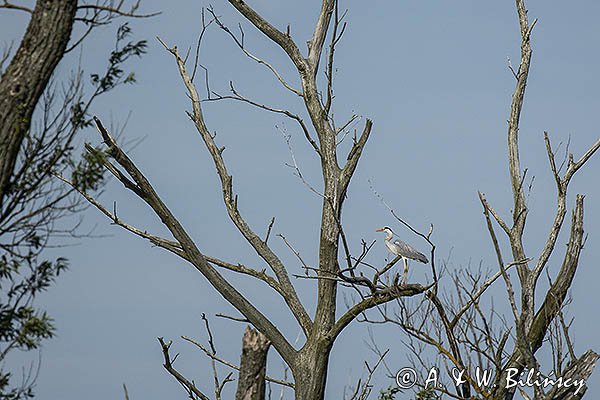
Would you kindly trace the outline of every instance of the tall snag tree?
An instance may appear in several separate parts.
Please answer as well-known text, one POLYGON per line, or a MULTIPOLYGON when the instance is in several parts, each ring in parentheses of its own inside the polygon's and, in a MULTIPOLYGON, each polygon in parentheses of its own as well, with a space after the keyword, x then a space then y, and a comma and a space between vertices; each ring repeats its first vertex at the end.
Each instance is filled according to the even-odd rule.
MULTIPOLYGON (((118 29, 116 46, 110 54, 107 69, 87 77, 80 66, 76 66, 70 77, 64 80, 54 76, 56 67, 66 54, 79 47, 95 28, 112 23, 118 17, 130 18, 151 16, 138 13, 139 1, 128 8, 124 1, 87 2, 74 0, 37 1, 34 7, 8 2, 0 4, 2 12, 23 12, 32 15, 26 31, 15 53, 8 47, 0 61, 0 253, 0 361, 5 365, 7 355, 14 349, 30 350, 38 348, 42 340, 51 337, 54 331, 51 318, 34 305, 35 296, 50 286, 68 263, 65 257, 47 260, 40 256, 53 237, 77 233, 73 227, 58 223, 65 217, 73 216, 86 205, 73 190, 59 184, 53 176, 57 171, 72 170, 71 176, 79 187, 93 190, 102 184, 102 169, 97 161, 85 153, 82 157, 76 133, 91 123, 89 111, 96 98, 122 84, 136 81, 133 74, 126 75, 122 65, 132 56, 139 56, 145 52, 145 41, 132 42, 127 39, 131 31, 126 23, 118 29), (80 24, 86 28, 72 36, 75 27, 80 24)), ((24 384, 10 388, 10 373, 3 369, 0 373, 0 397, 13 399, 32 396, 32 386, 35 374, 23 377, 24 384)))
MULTIPOLYGON (((289 270, 268 243, 270 229, 263 239, 246 221, 238 206, 238 197, 221 148, 204 117, 202 100, 193 80, 197 65, 190 65, 177 47, 162 43, 173 58, 191 103, 188 115, 210 155, 216 169, 227 214, 242 236, 269 267, 269 271, 204 254, 143 173, 97 117, 95 121, 105 147, 101 150, 87 144, 87 149, 112 175, 150 207, 173 237, 164 238, 130 224, 64 176, 59 178, 75 188, 114 223, 191 263, 229 303, 266 337, 292 371, 295 399, 320 400, 324 398, 330 352, 338 336, 349 323, 369 310, 393 301, 422 294, 422 320, 413 324, 416 313, 408 309, 397 321, 411 337, 427 345, 431 345, 459 369, 487 359, 497 368, 497 385, 490 393, 476 385, 472 378, 458 388, 453 397, 466 399, 476 395, 496 399, 512 398, 514 390, 509 390, 501 383, 509 368, 537 367, 536 353, 560 312, 577 268, 583 237, 583 196, 577 196, 568 248, 560 271, 547 292, 542 305, 536 309, 534 302, 538 280, 548 263, 566 214, 566 188, 572 176, 600 146, 598 142, 577 161, 570 157, 565 175, 559 175, 548 140, 548 153, 558 189, 558 209, 547 243, 535 266, 531 267, 523 246, 523 235, 527 213, 518 148, 518 127, 531 56, 530 37, 534 24, 528 22, 523 0, 516 1, 521 29, 522 64, 515 73, 517 85, 513 98, 509 123, 509 163, 514 202, 512 227, 504 222, 481 196, 486 216, 491 227, 490 214, 508 235, 513 261, 507 263, 499 249, 495 233, 490 229, 497 253, 500 271, 484 282, 474 275, 473 288, 466 296, 467 286, 459 286, 461 304, 454 307, 438 297, 437 277, 431 231, 420 235, 432 245, 431 260, 434 284, 426 286, 415 284, 400 286, 398 274, 390 272, 398 258, 367 272, 365 259, 372 245, 362 242, 354 248, 345 237, 342 220, 342 211, 348 188, 374 125, 367 119, 360 134, 354 136, 349 149, 345 152, 338 138, 346 133, 350 122, 337 123, 332 113, 335 48, 345 28, 336 0, 324 0, 306 52, 301 51, 289 32, 279 30, 242 0, 228 0, 229 4, 244 18, 285 53, 294 69, 301 86, 296 88, 268 62, 251 53, 244 44, 243 31, 238 35, 231 31, 210 8, 211 19, 208 24, 203 20, 203 29, 214 23, 226 32, 244 54, 272 72, 275 80, 294 96, 301 97, 305 109, 300 113, 263 104, 242 95, 231 85, 231 95, 215 95, 211 100, 233 99, 272 113, 281 114, 297 124, 308 144, 319 158, 322 176, 322 192, 315 190, 322 200, 319 240, 318 268, 304 267, 318 285, 315 315, 308 314, 290 279, 289 270), (252 302, 220 273, 225 270, 264 282, 284 301, 306 338, 298 349, 252 302), (485 291, 500 277, 504 278, 515 318, 515 330, 502 331, 500 337, 478 337, 473 345, 469 333, 490 329, 478 302, 485 291), (342 285, 350 287, 361 298, 344 312, 337 313, 338 290, 342 285), (513 266, 517 270, 521 292, 520 307, 516 301, 512 282, 507 270, 513 266), (432 312, 436 312, 440 323, 430 327, 439 339, 425 330, 432 312), (478 345, 482 346, 472 362, 464 353, 478 345), (317 78, 324 71, 326 78, 322 86, 317 78), (515 344, 512 352, 505 351, 507 343, 515 344), (477 328, 477 317, 482 318, 483 328, 477 328)), ((167 343, 160 339, 167 371, 175 377, 192 397, 204 399, 210 398, 174 367, 167 343)), ((587 353, 560 372, 567 374, 582 363, 593 367, 596 353, 587 353)), ((220 385, 216 386, 215 397, 220 399, 220 385)))
MULTIPOLYGON (((203 254, 182 223, 171 211, 145 175, 115 140, 98 118, 95 122, 106 148, 102 150, 86 145, 90 154, 101 161, 104 167, 129 190, 146 203, 169 231, 173 238, 163 238, 129 224, 84 190, 79 189, 83 196, 107 216, 112 222, 191 263, 227 301, 264 335, 289 367, 294 378, 295 399, 316 400, 324 398, 330 352, 335 341, 346 326, 364 311, 402 296, 414 296, 424 292, 429 288, 418 284, 401 286, 397 275, 392 276, 391 269, 399 257, 375 270, 357 272, 373 244, 359 243, 354 256, 343 229, 342 210, 348 189, 374 124, 367 119, 360 135, 355 135, 347 151, 339 143, 357 117, 338 124, 333 115, 333 77, 335 48, 345 28, 335 0, 324 0, 306 52, 302 52, 289 32, 279 30, 243 1, 230 0, 228 4, 285 53, 294 68, 301 86, 293 87, 270 63, 255 56, 244 46, 243 33, 238 37, 209 9, 211 20, 207 25, 215 23, 230 36, 245 55, 264 66, 273 73, 274 79, 293 95, 302 99, 309 123, 297 112, 270 107, 243 96, 231 85, 231 96, 217 96, 218 100, 235 99, 267 111, 284 115, 298 125, 306 141, 319 158, 322 173, 321 218, 318 242, 318 268, 305 268, 318 285, 315 314, 310 316, 290 279, 289 270, 268 243, 268 236, 261 238, 248 223, 238 208, 238 197, 222 151, 204 117, 201 98, 193 81, 196 65, 190 67, 176 46, 163 45, 172 56, 191 102, 191 110, 188 114, 214 163, 220 181, 223 201, 229 217, 243 237, 270 268, 270 272, 203 254), (263 282, 282 298, 306 338, 299 349, 243 294, 221 274, 220 269, 231 271, 263 282), (338 290, 340 283, 351 287, 361 298, 341 315, 337 316, 338 290), (327 78, 321 88, 317 76, 324 71, 327 78)), ((200 398, 207 398, 192 382, 175 370, 168 356, 168 345, 162 342, 165 355, 165 366, 190 393, 200 398)), ((77 188, 68 178, 61 179, 77 188)))
POLYGON ((526 174, 520 163, 519 126, 532 57, 531 36, 537 20, 529 21, 524 0, 515 0, 519 26, 521 58, 518 70, 511 69, 516 81, 510 108, 507 135, 510 187, 512 192, 511 221, 505 220, 480 191, 479 197, 498 267, 495 273, 467 268, 450 272, 419 302, 400 300, 395 308, 381 308, 378 318, 365 317, 368 322, 388 322, 398 325, 408 338, 407 342, 414 368, 429 371, 433 364, 447 371, 446 377, 457 377, 461 370, 460 383, 451 379, 439 387, 420 382, 419 387, 441 397, 446 396, 459 399, 509 400, 519 394, 526 399, 546 400, 583 398, 599 355, 591 349, 577 355, 569 324, 562 310, 571 302, 569 297, 585 241, 584 228, 584 195, 575 195, 567 243, 564 250, 556 249, 561 231, 566 231, 567 201, 568 187, 573 177, 600 148, 599 138, 578 159, 566 150, 564 160, 557 159, 548 134, 544 132, 545 150, 556 189, 556 208, 545 243, 535 256, 524 248, 528 212, 526 174), (504 282, 505 301, 498 301, 498 291, 491 293, 495 281, 504 282), (489 380, 482 380, 485 370, 489 380), (508 307, 505 313, 502 304, 508 307))

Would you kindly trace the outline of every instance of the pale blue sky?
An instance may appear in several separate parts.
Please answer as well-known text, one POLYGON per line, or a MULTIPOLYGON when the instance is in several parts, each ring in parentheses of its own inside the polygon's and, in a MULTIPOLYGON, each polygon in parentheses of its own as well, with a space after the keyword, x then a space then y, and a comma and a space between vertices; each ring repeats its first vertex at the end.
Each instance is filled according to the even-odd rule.
MULTIPOLYGON (((346 2, 349 26, 337 52, 336 113, 340 121, 354 112, 374 120, 374 129, 350 190, 343 217, 350 240, 357 249, 361 239, 379 239, 372 258, 381 261, 387 254, 375 229, 389 224, 408 241, 424 249, 424 244, 395 222, 369 189, 369 179, 406 220, 424 231, 433 222, 439 258, 448 259, 451 268, 480 263, 495 269, 495 260, 477 196, 481 189, 500 213, 508 217, 511 199, 506 162, 506 122, 514 80, 506 65, 508 56, 516 66, 519 58, 518 29, 514 2, 455 1, 451 2, 346 2)), ((205 388, 211 386, 210 369, 205 357, 177 337, 186 335, 205 340, 200 314, 235 313, 196 272, 185 263, 112 225, 92 208, 85 213, 86 222, 105 237, 86 240, 59 252, 70 257, 71 268, 40 301, 56 320, 58 336, 45 344, 37 391, 39 399, 122 399, 121 383, 128 384, 131 399, 185 398, 185 393, 163 369, 157 336, 174 339, 180 367, 205 388)), ((125 139, 145 138, 131 154, 196 239, 203 252, 233 261, 261 265, 227 218, 212 162, 184 111, 190 106, 172 58, 155 39, 156 35, 183 50, 196 42, 201 8, 209 3, 144 1, 143 11, 163 10, 163 14, 150 20, 130 20, 136 37, 149 39, 149 54, 133 65, 139 84, 119 89, 97 103, 95 113, 106 122, 123 122, 131 111, 125 139)), ((535 178, 525 247, 534 255, 541 247, 554 212, 554 189, 543 142, 543 130, 549 131, 554 144, 570 140, 576 158, 596 140, 600 123, 600 81, 596 72, 600 69, 600 5, 597 1, 549 2, 529 0, 529 18, 539 18, 533 36, 533 62, 521 126, 522 163, 535 178)), ((280 129, 290 133, 296 158, 308 181, 319 187, 319 163, 295 125, 279 116, 262 113, 241 103, 206 104, 205 114, 210 128, 218 131, 217 142, 228 147, 224 154, 233 176, 241 210, 256 231, 264 232, 272 216, 278 218, 273 233, 284 233, 310 265, 316 262, 320 201, 284 165, 291 159, 280 129)), ((596 318, 599 279, 600 161, 597 156, 573 179, 569 207, 576 192, 586 194, 585 228, 589 236, 574 285, 571 310, 578 354, 592 347, 598 352, 600 326, 596 318)), ((203 44, 201 60, 210 70, 211 89, 225 94, 231 79, 241 92, 261 102, 302 112, 301 103, 277 84, 268 71, 244 57, 222 31, 210 29, 203 44)), ((366 326, 353 324, 334 346, 327 398, 341 398, 342 389, 360 376, 364 359, 375 359, 364 343, 368 336, 366 326)), ((269 2, 262 0, 248 2, 281 29, 290 23, 292 35, 303 51, 320 5, 316 0, 269 2)), ((158 221, 142 203, 113 181, 101 198, 108 205, 117 200, 119 216, 145 229, 165 234, 158 221)), ((264 286, 233 279, 293 339, 299 332, 277 299, 264 286)), ((83 46, 83 65, 90 73, 102 69, 111 46, 116 26, 99 29, 83 46)), ((290 65, 282 52, 244 23, 247 47, 277 66, 292 83, 296 82, 290 65)), ((215 318, 211 319, 221 357, 237 362, 242 325, 215 318)), ((390 366, 404 367, 402 335, 392 328, 377 326, 372 329, 382 347, 391 347, 390 366)), ((0 40, 17 40, 28 21, 24 13, 0 11, 0 40)), ((212 3, 225 22, 235 27, 241 20, 225 1, 212 3)), ((292 255, 274 235, 273 246, 295 273, 302 270, 292 255)), ((295 281, 309 309, 315 282, 295 281)), ((600 396, 600 376, 597 371, 590 382, 589 399, 600 396)), ((72 55, 59 66, 59 77, 70 72, 79 55, 72 55)), ((432 279, 415 265, 411 281, 432 279)), ((98 143, 97 133, 92 128, 82 133, 83 140, 98 143)), ((281 375, 280 362, 273 356, 268 370, 274 375, 281 375)), ((556 271, 560 258, 554 258, 550 271, 556 271)), ((564 249, 564 236, 556 250, 564 249)))

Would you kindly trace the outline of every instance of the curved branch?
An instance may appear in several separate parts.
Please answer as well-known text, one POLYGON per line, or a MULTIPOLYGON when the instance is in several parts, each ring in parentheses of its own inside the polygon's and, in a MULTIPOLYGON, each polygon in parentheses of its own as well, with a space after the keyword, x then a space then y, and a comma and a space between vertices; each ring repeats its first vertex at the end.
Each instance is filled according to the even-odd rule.
POLYGON ((271 64, 260 58, 251 53, 245 48, 243 40, 243 30, 242 33, 242 40, 238 39, 235 35, 218 17, 214 12, 212 8, 207 9, 212 15, 214 19, 218 26, 230 36, 234 42, 242 51, 245 55, 259 64, 263 65, 271 71, 282 85, 287 89, 298 96, 302 97, 303 96, 302 92, 292 87, 271 64))
POLYGON ((289 111, 290 110, 276 108, 259 103, 248 98, 240 94, 234 87, 232 82, 230 82, 230 89, 233 94, 232 96, 223 96, 213 92, 218 97, 214 98, 210 98, 203 100, 204 102, 211 101, 217 101, 229 99, 234 100, 241 101, 256 107, 267 111, 284 115, 297 122, 300 126, 305 137, 316 153, 320 155, 320 151, 318 145, 312 137, 304 121, 300 116, 289 111))
POLYGON ((271 340, 274 346, 287 363, 292 363, 295 359, 296 351, 277 328, 251 303, 211 266, 178 220, 167 207, 144 175, 118 145, 112 136, 103 126, 99 119, 94 117, 95 122, 101 134, 105 144, 109 147, 109 154, 131 177, 135 187, 131 188, 145 203, 149 205, 178 242, 190 263, 195 266, 227 301, 245 316, 262 332, 271 340))
POLYGON ((235 8, 250 22, 258 29, 282 48, 287 54, 298 70, 301 72, 305 71, 307 66, 306 61, 302 56, 297 46, 290 36, 280 31, 263 18, 242 0, 229 0, 229 3, 235 8))
MULTIPOLYGON (((536 22, 529 24, 524 0, 516 0, 521 36, 521 58, 517 78, 517 82, 513 94, 508 125, 508 156, 511 184, 513 195, 513 225, 509 234, 514 260, 522 260, 527 258, 523 247, 522 236, 528 211, 525 199, 519 154, 519 144, 518 140, 520 119, 529 72, 532 53, 530 38, 531 32, 536 22)), ((524 284, 528 271, 527 263, 517 266, 520 280, 524 284)), ((531 308, 532 304, 528 299, 528 295, 523 297, 525 310, 531 308)))
POLYGON ((583 215, 584 209, 583 204, 584 196, 577 195, 575 208, 572 215, 571 230, 566 252, 561 268, 554 282, 548 291, 540 308, 536 313, 530 330, 528 334, 528 339, 534 353, 541 345, 549 325, 559 312, 570 288, 578 266, 580 253, 583 246, 583 215))
MULTIPOLYGON (((196 89, 186 69, 185 64, 176 47, 170 49, 165 45, 168 51, 174 56, 181 76, 192 102, 193 112, 188 114, 194 123, 196 128, 203 140, 212 158, 221 182, 222 196, 229 216, 240 232, 254 249, 260 257, 264 259, 275 274, 281 286, 285 301, 306 335, 308 337, 312 328, 312 322, 301 302, 289 278, 286 268, 278 257, 270 248, 250 227, 239 212, 237 205, 237 195, 234 195, 232 184, 233 178, 229 174, 222 156, 223 148, 217 147, 213 136, 209 131, 205 124, 202 112, 200 99, 196 89)), ((257 326, 259 330, 272 339, 266 331, 257 326)), ((277 347, 274 340, 273 345, 277 347)))
MULTIPOLYGON (((147 232, 125 222, 117 216, 116 211, 111 212, 99 202, 89 194, 78 189, 72 182, 60 175, 54 175, 60 180, 70 186, 87 200, 91 204, 108 217, 113 223, 138 236, 149 241, 154 245, 160 247, 169 251, 188 261, 190 261, 179 243, 147 232)), ((281 287, 277 281, 263 270, 260 271, 246 266, 242 264, 233 264, 208 255, 204 258, 210 263, 227 270, 251 276, 266 283, 283 297, 284 297, 281 287)))
POLYGON ((419 284, 412 284, 402 286, 396 285, 389 287, 387 291, 378 293, 376 295, 366 298, 353 306, 342 315, 335 323, 328 335, 329 340, 333 341, 342 331, 343 329, 359 315, 364 312, 379 305, 386 303, 401 297, 411 297, 422 293, 430 289, 434 285, 423 286, 419 284))

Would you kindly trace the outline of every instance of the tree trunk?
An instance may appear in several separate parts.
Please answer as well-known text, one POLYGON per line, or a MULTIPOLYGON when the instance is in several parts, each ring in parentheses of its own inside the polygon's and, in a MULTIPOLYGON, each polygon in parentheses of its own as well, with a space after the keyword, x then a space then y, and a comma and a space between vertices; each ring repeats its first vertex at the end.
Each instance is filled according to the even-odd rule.
POLYGON ((242 350, 238 383, 235 400, 265 400, 265 391, 266 387, 265 383, 267 355, 271 343, 264 335, 255 329, 247 327, 243 336, 242 343, 242 350))
POLYGON ((6 194, 9 190, 10 181, 22 142, 30 128, 32 114, 57 65, 62 58, 70 37, 77 7, 77 0, 39 0, 36 5, 26 32, 14 57, 0 80, 0 208, 6 194))
POLYGON ((295 400, 323 400, 324 398, 327 377, 329 357, 331 349, 331 344, 321 341, 314 346, 312 342, 302 349, 298 355, 297 361, 292 371, 295 383, 295 400))

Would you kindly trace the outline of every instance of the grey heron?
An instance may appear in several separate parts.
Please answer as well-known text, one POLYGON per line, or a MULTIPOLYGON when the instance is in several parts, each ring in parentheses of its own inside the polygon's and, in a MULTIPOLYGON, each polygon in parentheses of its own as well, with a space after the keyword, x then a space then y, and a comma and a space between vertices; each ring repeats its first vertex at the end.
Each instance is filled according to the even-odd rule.
POLYGON ((400 239, 392 240, 394 236, 392 229, 386 226, 386 227, 376 230, 376 232, 383 232, 386 234, 385 243, 390 252, 402 258, 404 263, 404 271, 402 281, 402 285, 405 285, 408 271, 408 260, 410 259, 425 263, 429 262, 426 256, 411 246, 400 239))

